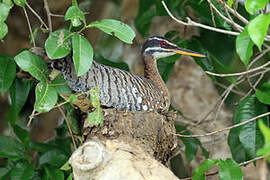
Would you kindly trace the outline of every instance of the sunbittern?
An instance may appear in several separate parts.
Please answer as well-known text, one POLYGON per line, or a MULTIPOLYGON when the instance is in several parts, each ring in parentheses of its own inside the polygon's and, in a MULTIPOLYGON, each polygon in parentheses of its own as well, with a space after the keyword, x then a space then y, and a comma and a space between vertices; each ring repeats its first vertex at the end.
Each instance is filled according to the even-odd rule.
POLYGON ((162 37, 154 36, 151 37, 143 44, 141 53, 144 64, 144 77, 133 74, 123 70, 103 65, 94 61, 89 71, 84 75, 79 77, 76 75, 74 66, 72 62, 72 56, 71 54, 59 61, 54 61, 56 64, 56 68, 62 72, 69 86, 76 92, 85 92, 91 89, 99 88, 99 98, 101 106, 109 107, 113 107, 119 110, 144 111, 154 111, 163 112, 168 110, 170 103, 170 96, 168 90, 159 73, 157 67, 157 59, 177 54, 187 55, 199 57, 205 57, 204 55, 188 50, 182 49, 167 39, 162 37))

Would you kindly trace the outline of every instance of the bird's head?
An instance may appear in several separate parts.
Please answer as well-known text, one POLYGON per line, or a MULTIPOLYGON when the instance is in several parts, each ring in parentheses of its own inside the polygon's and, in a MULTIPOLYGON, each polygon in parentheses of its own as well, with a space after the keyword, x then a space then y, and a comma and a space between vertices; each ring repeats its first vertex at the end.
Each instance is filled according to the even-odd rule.
POLYGON ((149 55, 147 56, 151 56, 155 59, 157 59, 167 57, 175 54, 179 54, 192 56, 199 57, 205 57, 205 55, 188 50, 179 48, 176 44, 173 43, 169 40, 163 37, 155 36, 148 38, 148 40, 143 44, 142 51, 142 55, 144 56, 149 55))

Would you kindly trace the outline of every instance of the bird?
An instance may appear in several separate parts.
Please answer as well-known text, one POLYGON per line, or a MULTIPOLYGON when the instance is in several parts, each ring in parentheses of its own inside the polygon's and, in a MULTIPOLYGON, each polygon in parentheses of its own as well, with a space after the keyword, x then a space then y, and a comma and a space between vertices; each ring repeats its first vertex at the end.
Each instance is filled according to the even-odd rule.
POLYGON ((98 88, 100 105, 103 107, 114 108, 119 111, 123 110, 132 111, 149 111, 147 112, 156 111, 161 113, 168 111, 170 104, 170 95, 168 90, 158 71, 157 64, 158 59, 178 54, 200 57, 205 57, 205 55, 200 53, 194 52, 190 50, 180 48, 170 40, 166 38, 158 36, 152 36, 146 40, 146 41, 142 46, 141 54, 144 65, 144 76, 140 76, 121 69, 106 66, 95 61, 92 62, 92 65, 88 72, 81 76, 77 76, 72 59, 72 53, 71 53, 59 61, 53 61, 52 67, 61 71, 68 85, 74 92, 79 93, 86 92, 98 88))

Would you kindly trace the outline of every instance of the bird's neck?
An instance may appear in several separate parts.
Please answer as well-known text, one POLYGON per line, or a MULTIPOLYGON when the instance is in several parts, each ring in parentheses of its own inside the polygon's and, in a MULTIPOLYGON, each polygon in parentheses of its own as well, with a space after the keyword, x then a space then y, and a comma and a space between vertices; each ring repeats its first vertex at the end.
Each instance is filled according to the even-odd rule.
POLYGON ((145 78, 146 78, 152 81, 155 86, 157 86, 157 87, 166 99, 168 98, 169 99, 165 101, 169 101, 170 97, 169 98, 169 93, 166 85, 160 75, 158 71, 157 64, 157 60, 155 59, 153 59, 153 57, 148 55, 144 55, 146 56, 143 56, 144 66, 145 64, 144 70, 144 74, 145 78))

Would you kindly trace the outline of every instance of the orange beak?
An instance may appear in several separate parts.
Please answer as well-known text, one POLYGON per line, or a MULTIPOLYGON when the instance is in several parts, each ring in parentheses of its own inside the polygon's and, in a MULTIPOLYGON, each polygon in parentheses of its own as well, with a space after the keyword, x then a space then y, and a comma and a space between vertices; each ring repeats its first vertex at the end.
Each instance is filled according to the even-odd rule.
POLYGON ((178 54, 187 55, 197 57, 201 57, 202 58, 207 57, 203 54, 199 54, 201 53, 194 52, 190 50, 183 49, 177 48, 179 49, 173 49, 171 50, 178 54))

